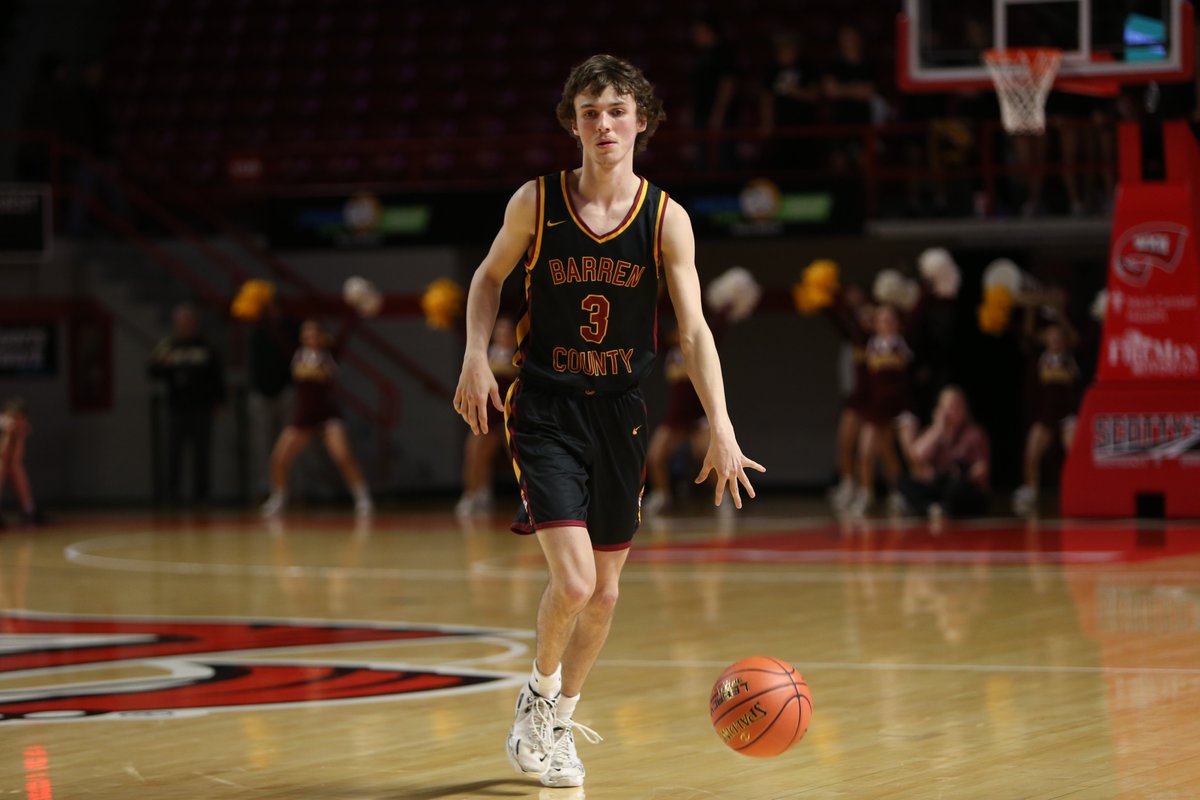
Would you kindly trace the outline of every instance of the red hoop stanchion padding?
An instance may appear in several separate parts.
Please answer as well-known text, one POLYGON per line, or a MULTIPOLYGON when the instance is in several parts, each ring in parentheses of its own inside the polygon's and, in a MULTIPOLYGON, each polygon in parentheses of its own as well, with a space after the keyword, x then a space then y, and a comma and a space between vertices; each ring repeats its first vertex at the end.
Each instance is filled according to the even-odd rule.
POLYGON ((990 49, 984 52, 984 61, 994 83, 1000 103, 1002 124, 1010 134, 1042 134, 1045 129, 1045 108, 1048 95, 1057 75, 1063 52, 1056 48, 1019 48, 1006 50, 990 49))

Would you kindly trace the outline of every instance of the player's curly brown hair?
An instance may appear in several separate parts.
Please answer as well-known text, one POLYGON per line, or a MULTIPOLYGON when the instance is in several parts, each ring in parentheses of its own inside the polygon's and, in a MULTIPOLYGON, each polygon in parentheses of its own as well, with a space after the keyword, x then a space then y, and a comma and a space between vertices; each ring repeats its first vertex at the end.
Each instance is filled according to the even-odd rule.
POLYGON ((556 110, 557 118, 565 130, 575 136, 572 130, 575 120, 575 97, 581 93, 598 96, 607 86, 612 86, 619 94, 633 96, 638 117, 646 121, 646 129, 636 135, 634 153, 640 153, 645 149, 649 140, 659 125, 666 117, 661 99, 654 95, 654 87, 637 67, 625 60, 606 54, 598 54, 577 65, 571 72, 564 85, 562 96, 556 110))

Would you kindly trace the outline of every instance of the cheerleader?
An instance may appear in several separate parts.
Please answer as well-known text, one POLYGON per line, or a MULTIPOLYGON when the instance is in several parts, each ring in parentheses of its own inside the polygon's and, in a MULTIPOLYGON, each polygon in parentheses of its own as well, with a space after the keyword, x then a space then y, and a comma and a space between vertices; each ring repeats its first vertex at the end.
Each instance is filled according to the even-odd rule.
POLYGON ((294 386, 294 409, 292 421, 280 434, 271 457, 271 494, 262 507, 263 516, 276 517, 286 509, 288 472, 293 461, 314 435, 320 435, 327 450, 342 474, 355 500, 355 513, 360 516, 370 516, 373 512, 373 503, 360 467, 351 450, 345 428, 333 396, 337 369, 335 354, 340 351, 348 331, 344 330, 335 341, 312 319, 303 322, 300 332, 301 345, 292 358, 292 378, 294 386))
MULTIPOLYGON (((26 441, 32 432, 24 401, 16 398, 8 402, 0 413, 0 497, 2 497, 4 485, 11 478, 14 491, 21 508, 22 519, 27 524, 36 524, 42 521, 34 500, 32 491, 24 463, 26 441)), ((4 523, 0 521, 0 528, 4 523)))
POLYGON ((867 400, 859 442, 859 485, 846 509, 853 515, 863 515, 873 506, 876 464, 881 461, 889 490, 888 508, 891 513, 904 513, 906 505, 898 489, 902 468, 895 450, 895 439, 899 439, 903 453, 908 454, 916 431, 916 418, 914 414, 910 373, 913 355, 901 334, 898 312, 891 306, 884 304, 875 309, 874 322, 875 332, 867 342, 865 356, 867 400))
MULTIPOLYGON (((688 375, 677 329, 672 328, 667 336, 668 349, 664 359, 664 370, 668 385, 667 407, 662 423, 654 430, 647 448, 647 472, 652 488, 642 505, 643 511, 648 517, 670 510, 674 502, 669 470, 670 457, 686 442, 690 442, 689 451, 693 459, 699 458, 708 448, 708 429, 705 411, 688 375)), ((721 325, 717 320, 710 324, 716 338, 721 325)))
POLYGON ((1036 371, 1033 377, 1032 422, 1026 439, 1023 466, 1024 483, 1013 493, 1013 512, 1023 516, 1036 511, 1040 479, 1041 462, 1054 440, 1056 432, 1060 434, 1064 450, 1068 449, 1073 436, 1079 398, 1080 370, 1068 346, 1070 335, 1064 324, 1052 324, 1042 329, 1039 337, 1044 346, 1036 361, 1036 371))
MULTIPOLYGON (((491 508, 494 465, 497 454, 503 444, 505 426, 503 414, 488 403, 488 433, 467 437, 464 448, 463 494, 455 506, 455 514, 461 517, 487 512, 491 508)), ((504 399, 519 370, 512 364, 516 348, 516 334, 513 320, 500 316, 495 324, 488 352, 489 365, 497 381, 500 397, 504 399)))
POLYGON ((868 403, 868 379, 866 363, 866 348, 871 335, 874 306, 869 303, 860 287, 850 285, 834 296, 834 302, 824 310, 826 315, 844 338, 844 351, 849 361, 848 369, 839 368, 839 376, 843 385, 845 398, 839 417, 836 438, 839 483, 830 493, 830 501, 836 511, 846 511, 857 490, 855 466, 859 438, 868 403))

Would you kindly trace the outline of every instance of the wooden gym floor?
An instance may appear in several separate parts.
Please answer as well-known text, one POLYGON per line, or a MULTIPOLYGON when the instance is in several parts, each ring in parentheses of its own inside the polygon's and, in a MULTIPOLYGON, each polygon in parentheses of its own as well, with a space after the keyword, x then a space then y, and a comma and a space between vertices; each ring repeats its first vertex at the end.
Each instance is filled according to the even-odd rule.
POLYGON ((606 738, 605 743, 579 746, 589 774, 584 790, 549 790, 512 773, 501 751, 517 686, 530 665, 533 618, 545 577, 536 541, 508 534, 503 515, 462 525, 442 509, 382 516, 363 526, 346 516, 293 516, 273 527, 248 516, 170 519, 151 516, 74 518, 38 531, 6 530, 0 538, 0 797, 54 800, 69 798, 296 798, 340 800, 430 800, 438 798, 646 799, 753 798, 1182 798, 1200 794, 1200 525, 991 520, 930 530, 924 522, 837 524, 812 502, 766 499, 733 519, 702 510, 642 528, 627 568, 616 624, 576 716, 606 738), (727 751, 711 728, 706 710, 711 682, 732 661, 758 653, 794 662, 812 687, 816 711, 806 738, 780 758, 758 761, 727 751))

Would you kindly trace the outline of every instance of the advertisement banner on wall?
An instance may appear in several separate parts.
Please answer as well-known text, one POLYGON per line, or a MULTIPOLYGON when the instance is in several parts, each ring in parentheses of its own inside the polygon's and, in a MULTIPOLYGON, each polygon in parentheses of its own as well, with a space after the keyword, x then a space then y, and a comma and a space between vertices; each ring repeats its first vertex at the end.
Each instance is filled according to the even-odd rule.
POLYGON ((52 376, 57 374, 57 326, 53 321, 39 322, 0 323, 0 376, 52 376))
POLYGON ((0 261, 44 261, 50 257, 52 237, 51 215, 52 199, 50 187, 43 184, 0 184, 0 261))
POLYGON ((1100 370, 1100 380, 1200 380, 1200 277, 1192 265, 1197 264, 1196 243, 1188 219, 1191 206, 1187 186, 1140 186, 1124 187, 1121 192, 1136 195, 1119 207, 1114 223, 1109 265, 1108 296, 1100 370), (1121 214, 1122 209, 1136 209, 1136 214, 1121 214))

